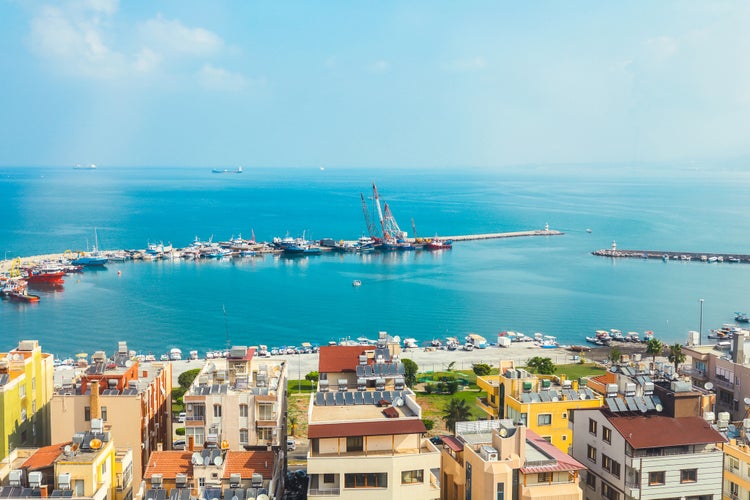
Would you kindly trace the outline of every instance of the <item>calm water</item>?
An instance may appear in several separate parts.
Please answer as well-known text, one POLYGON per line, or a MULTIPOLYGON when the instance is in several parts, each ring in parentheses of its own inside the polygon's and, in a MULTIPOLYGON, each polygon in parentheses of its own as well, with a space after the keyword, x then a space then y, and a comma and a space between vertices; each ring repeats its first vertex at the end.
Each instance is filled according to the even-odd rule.
POLYGON ((145 248, 148 242, 162 241, 185 247, 196 236, 219 241, 238 234, 264 241, 284 234, 355 239, 366 230, 359 196, 375 181, 403 229, 425 236, 538 229, 548 223, 566 235, 455 243, 452 252, 325 256, 291 259, 272 257, 203 262, 112 263, 104 270, 67 277, 63 292, 42 291, 40 304, 0 303, 0 350, 14 347, 18 339, 39 338, 45 350, 64 355, 103 348, 111 351, 121 339, 140 352, 165 352, 172 346, 203 351, 231 344, 298 344, 303 341, 323 343, 343 337, 376 337, 379 330, 422 340, 477 332, 492 340, 501 329, 555 335, 564 343, 580 343, 596 329, 652 330, 665 341, 684 341, 688 330, 699 328, 699 299, 704 297, 703 332, 732 320, 734 311, 750 310, 750 265, 604 259, 589 253, 617 241, 619 248, 750 253, 750 174, 745 166, 693 165, 651 167, 529 167, 496 171, 466 170, 401 171, 391 170, 246 169, 242 175, 213 175, 209 169, 157 168, 100 168, 95 171, 42 168, 0 168, 0 192, 3 200, 0 251, 10 257, 83 249, 94 242, 95 227, 101 248, 145 248), (363 280, 360 288, 350 286, 353 279, 363 280))

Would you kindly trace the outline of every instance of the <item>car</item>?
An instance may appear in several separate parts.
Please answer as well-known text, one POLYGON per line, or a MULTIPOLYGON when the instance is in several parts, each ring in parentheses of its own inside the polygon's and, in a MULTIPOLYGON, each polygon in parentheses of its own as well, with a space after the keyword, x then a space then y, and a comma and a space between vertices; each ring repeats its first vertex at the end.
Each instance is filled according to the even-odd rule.
POLYGON ((180 423, 185 423, 186 417, 186 412, 181 412, 180 414, 179 412, 178 421, 180 423))
POLYGON ((184 439, 182 440, 178 440, 174 441, 172 445, 172 449, 177 450, 184 450, 186 445, 186 443, 184 439))
POLYGON ((288 451, 292 451, 296 449, 296 443, 295 439, 290 437, 291 438, 287 438, 287 449, 288 451))

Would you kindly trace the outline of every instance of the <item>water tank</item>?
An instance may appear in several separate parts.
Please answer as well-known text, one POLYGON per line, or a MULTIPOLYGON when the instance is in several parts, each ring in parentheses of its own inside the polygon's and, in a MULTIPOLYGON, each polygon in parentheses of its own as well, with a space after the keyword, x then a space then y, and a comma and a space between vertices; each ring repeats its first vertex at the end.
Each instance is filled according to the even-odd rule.
POLYGON ((715 413, 711 411, 706 411, 708 412, 704 412, 703 415, 704 420, 705 420, 712 423, 715 419, 715 413))
POLYGON ((32 471, 34 472, 29 472, 28 476, 29 482, 29 486, 32 488, 38 488, 41 486, 43 478, 42 472, 38 471, 32 471))
POLYGON ((262 474, 258 473, 253 473, 251 480, 251 485, 254 487, 261 487, 263 483, 263 478, 262 474))
POLYGON ((10 471, 9 478, 9 485, 13 487, 21 487, 21 480, 23 475, 23 471, 19 469, 15 469, 10 471))

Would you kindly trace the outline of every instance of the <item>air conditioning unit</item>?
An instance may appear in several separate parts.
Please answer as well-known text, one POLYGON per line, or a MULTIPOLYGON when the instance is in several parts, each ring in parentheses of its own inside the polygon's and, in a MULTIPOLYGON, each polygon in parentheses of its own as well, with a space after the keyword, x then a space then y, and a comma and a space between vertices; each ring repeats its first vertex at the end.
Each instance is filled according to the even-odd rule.
POLYGON ((251 486, 254 487, 262 487, 263 483, 263 478, 262 474, 258 473, 253 473, 251 480, 251 486))
POLYGON ((153 474, 151 478, 151 483, 152 489, 158 489, 162 488, 163 482, 163 478, 162 474, 153 474))
POLYGON ((480 455, 483 460, 488 461, 498 461, 498 451, 494 448, 486 445, 481 447, 480 451, 480 455))
POLYGON ((62 473, 58 475, 58 489, 65 490, 71 490, 71 473, 62 473))
POLYGON ((38 471, 32 471, 34 472, 29 472, 28 476, 29 482, 29 486, 32 488, 40 488, 42 483, 43 477, 42 473, 38 471))
POLYGON ((15 469, 10 471, 9 478, 9 485, 12 487, 20 487, 23 474, 23 471, 19 469, 15 469))
POLYGON ((101 433, 103 430, 103 420, 99 418, 94 418, 96 419, 91 419, 91 428, 92 432, 97 433, 101 433))
POLYGON ((183 488, 187 487, 188 478, 187 474, 182 473, 178 473, 175 477, 175 486, 178 488, 183 488))

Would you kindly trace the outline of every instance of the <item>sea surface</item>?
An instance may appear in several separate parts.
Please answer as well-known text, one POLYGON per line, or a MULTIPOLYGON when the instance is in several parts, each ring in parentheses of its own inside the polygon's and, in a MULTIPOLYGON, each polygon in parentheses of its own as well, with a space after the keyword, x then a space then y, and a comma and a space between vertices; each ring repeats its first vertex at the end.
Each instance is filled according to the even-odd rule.
POLYGON ((685 342, 689 330, 699 330, 703 298, 702 327, 704 338, 709 329, 733 322, 734 311, 750 311, 750 264, 684 262, 596 257, 589 252, 616 244, 623 249, 750 253, 750 169, 736 164, 687 163, 672 165, 527 166, 501 169, 278 169, 245 167, 244 174, 212 174, 211 168, 106 168, 91 170, 32 167, 0 168, 1 217, 0 257, 26 256, 90 248, 97 237, 101 249, 144 249, 150 241, 186 246, 196 237, 218 241, 239 235, 269 241, 275 236, 354 239, 366 232, 360 192, 371 203, 373 181, 403 229, 423 237, 552 228, 566 233, 562 236, 456 242, 451 251, 358 255, 329 254, 291 259, 275 256, 200 262, 178 261, 110 263, 106 269, 68 276, 62 291, 37 291, 42 300, 36 304, 0 303, 0 351, 15 347, 19 339, 38 339, 45 350, 63 356, 103 349, 111 353, 121 339, 139 353, 165 353, 172 347, 205 351, 230 345, 297 345, 304 341, 322 344, 344 338, 377 337, 378 331, 425 341, 476 332, 493 341, 502 330, 553 335, 563 344, 579 344, 597 329, 651 330, 665 342, 685 342), (362 281, 362 287, 352 287, 354 278, 362 281))

